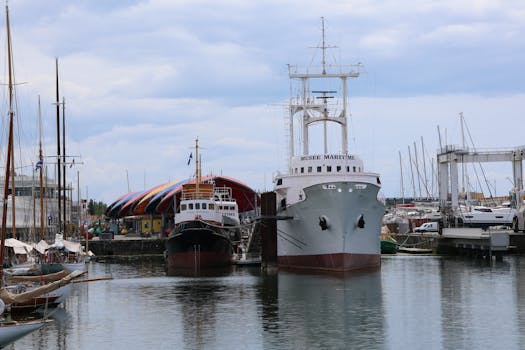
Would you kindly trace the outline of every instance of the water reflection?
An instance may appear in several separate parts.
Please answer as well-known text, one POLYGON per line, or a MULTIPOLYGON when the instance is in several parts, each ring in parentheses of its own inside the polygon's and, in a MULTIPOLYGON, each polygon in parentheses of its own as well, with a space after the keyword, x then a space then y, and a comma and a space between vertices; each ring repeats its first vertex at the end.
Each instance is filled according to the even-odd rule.
POLYGON ((441 296, 439 305, 441 306, 441 322, 442 344, 444 348, 471 348, 492 347, 498 347, 510 349, 520 347, 518 343, 513 340, 513 336, 521 333, 514 308, 516 304, 515 300, 516 296, 512 281, 511 267, 508 261, 498 262, 475 259, 454 258, 440 260, 439 274, 441 281, 441 296), (503 314, 507 317, 496 318, 492 315, 503 314), (475 304, 479 307, 471 307, 475 304), (486 337, 492 332, 492 336, 486 337))
POLYGON ((370 348, 382 345, 383 321, 381 279, 380 271, 376 269, 351 273, 332 275, 328 274, 306 275, 282 271, 275 275, 263 276, 260 290, 262 328, 269 335, 263 337, 263 348, 346 348, 350 345, 354 348, 370 348))
POLYGON ((320 274, 316 275, 282 271, 272 274, 261 273, 259 268, 242 267, 215 274, 166 276, 163 261, 118 261, 90 263, 89 277, 113 276, 112 280, 75 284, 72 293, 64 305, 51 316, 55 322, 8 347, 8 349, 105 349, 111 344, 112 349, 218 349, 239 348, 254 349, 313 348, 392 349, 491 348, 519 349, 525 337, 521 331, 525 326, 525 283, 522 277, 525 265, 519 258, 507 257, 501 262, 490 264, 481 261, 427 257, 400 257, 383 259, 381 269, 340 275, 320 274))

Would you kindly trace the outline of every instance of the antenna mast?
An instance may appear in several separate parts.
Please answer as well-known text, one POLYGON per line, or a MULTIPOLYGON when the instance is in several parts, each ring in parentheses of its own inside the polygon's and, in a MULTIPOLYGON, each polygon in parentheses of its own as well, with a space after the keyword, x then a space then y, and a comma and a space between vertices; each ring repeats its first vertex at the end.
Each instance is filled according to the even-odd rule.
POLYGON ((325 36, 325 21, 324 17, 321 17, 322 23, 322 46, 316 48, 321 48, 322 50, 322 74, 325 75, 326 75, 326 49, 331 48, 335 48, 338 46, 328 46, 326 45, 325 36))

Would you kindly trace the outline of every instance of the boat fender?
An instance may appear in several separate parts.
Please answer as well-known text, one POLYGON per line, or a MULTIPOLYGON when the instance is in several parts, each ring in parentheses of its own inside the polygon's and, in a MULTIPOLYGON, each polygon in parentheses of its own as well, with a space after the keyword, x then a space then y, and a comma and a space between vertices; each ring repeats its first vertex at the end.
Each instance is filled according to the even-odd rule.
POLYGON ((0 315, 2 315, 4 313, 5 309, 5 304, 1 298, 0 301, 0 315))
POLYGON ((329 228, 329 224, 328 219, 325 215, 323 215, 319 217, 319 226, 320 226, 322 230, 327 230, 329 228))
POLYGON ((365 222, 363 214, 361 214, 358 219, 357 223, 357 227, 360 228, 364 228, 365 226, 365 222))

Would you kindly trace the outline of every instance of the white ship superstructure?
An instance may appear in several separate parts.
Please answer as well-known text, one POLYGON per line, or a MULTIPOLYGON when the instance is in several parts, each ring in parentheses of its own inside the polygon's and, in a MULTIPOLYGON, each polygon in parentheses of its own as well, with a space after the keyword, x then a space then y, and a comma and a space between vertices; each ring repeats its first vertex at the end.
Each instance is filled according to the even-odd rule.
POLYGON ((289 75, 292 93, 296 89, 299 93, 298 97, 291 96, 289 107, 290 115, 289 120, 290 152, 288 174, 279 174, 274 178, 278 214, 292 219, 278 221, 278 265, 286 267, 342 271, 380 265, 380 242, 381 220, 384 213, 384 205, 376 198, 380 187, 379 175, 365 171, 362 160, 356 155, 348 153, 347 136, 347 80, 358 77, 360 65, 345 67, 340 66, 334 67, 326 64, 325 55, 328 48, 325 44, 323 23, 322 66, 303 69, 289 65, 289 75), (334 125, 340 128, 340 147, 333 152, 329 150, 334 125), (295 132, 298 128, 302 149, 295 154, 295 132), (321 127, 320 137, 313 137, 310 128, 321 127), (322 146, 323 152, 310 153, 311 146, 322 146), (314 144, 322 138, 322 145, 314 144))

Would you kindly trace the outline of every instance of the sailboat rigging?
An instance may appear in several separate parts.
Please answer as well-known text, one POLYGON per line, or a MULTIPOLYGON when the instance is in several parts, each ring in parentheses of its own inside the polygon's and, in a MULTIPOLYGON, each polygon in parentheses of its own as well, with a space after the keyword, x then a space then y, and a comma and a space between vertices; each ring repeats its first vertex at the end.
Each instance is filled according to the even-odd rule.
MULTIPOLYGON (((9 193, 9 181, 10 177, 14 179, 13 163, 14 159, 13 150, 13 121, 14 117, 13 106, 13 68, 12 63, 11 40, 8 6, 6 4, 7 51, 8 69, 9 110, 8 117, 9 126, 8 129, 6 161, 2 207, 2 219, 0 231, 0 290, 4 293, 4 288, 3 267, 5 246, 7 215, 7 208, 9 193)), ((32 332, 44 326, 49 320, 38 320, 27 322, 0 322, 0 347, 3 347, 32 332)), ((14 202, 15 190, 13 181, 12 193, 13 203, 13 214, 15 206, 14 202)), ((5 304, 2 299, 0 311, 0 314, 4 312, 5 304)), ((13 219, 13 232, 16 232, 14 223, 13 219)))
POLYGON ((40 95, 38 101, 38 110, 39 142, 39 158, 38 162, 39 166, 36 167, 39 169, 39 189, 40 211, 40 240, 44 240, 44 228, 45 224, 44 219, 44 207, 43 202, 44 198, 43 187, 43 163, 42 140, 42 134, 41 129, 42 127, 41 112, 40 95))
POLYGON ((55 59, 56 73, 56 116, 57 138, 57 174, 58 196, 58 232, 62 231, 62 216, 61 187, 61 180, 62 176, 61 169, 61 149, 60 142, 61 138, 60 133, 60 105, 59 86, 58 63, 58 58, 55 59))
POLYGON ((0 253, 0 283, 2 283, 3 275, 3 266, 5 245, 7 216, 7 209, 9 193, 9 183, 13 148, 13 121, 14 117, 13 106, 13 77, 12 70, 13 70, 11 61, 12 57, 11 48, 11 39, 9 25, 9 17, 8 8, 6 5, 6 16, 7 38, 8 69, 8 99, 9 105, 8 120, 9 124, 7 141, 8 140, 6 160, 4 189, 2 207, 2 215, 0 253))

